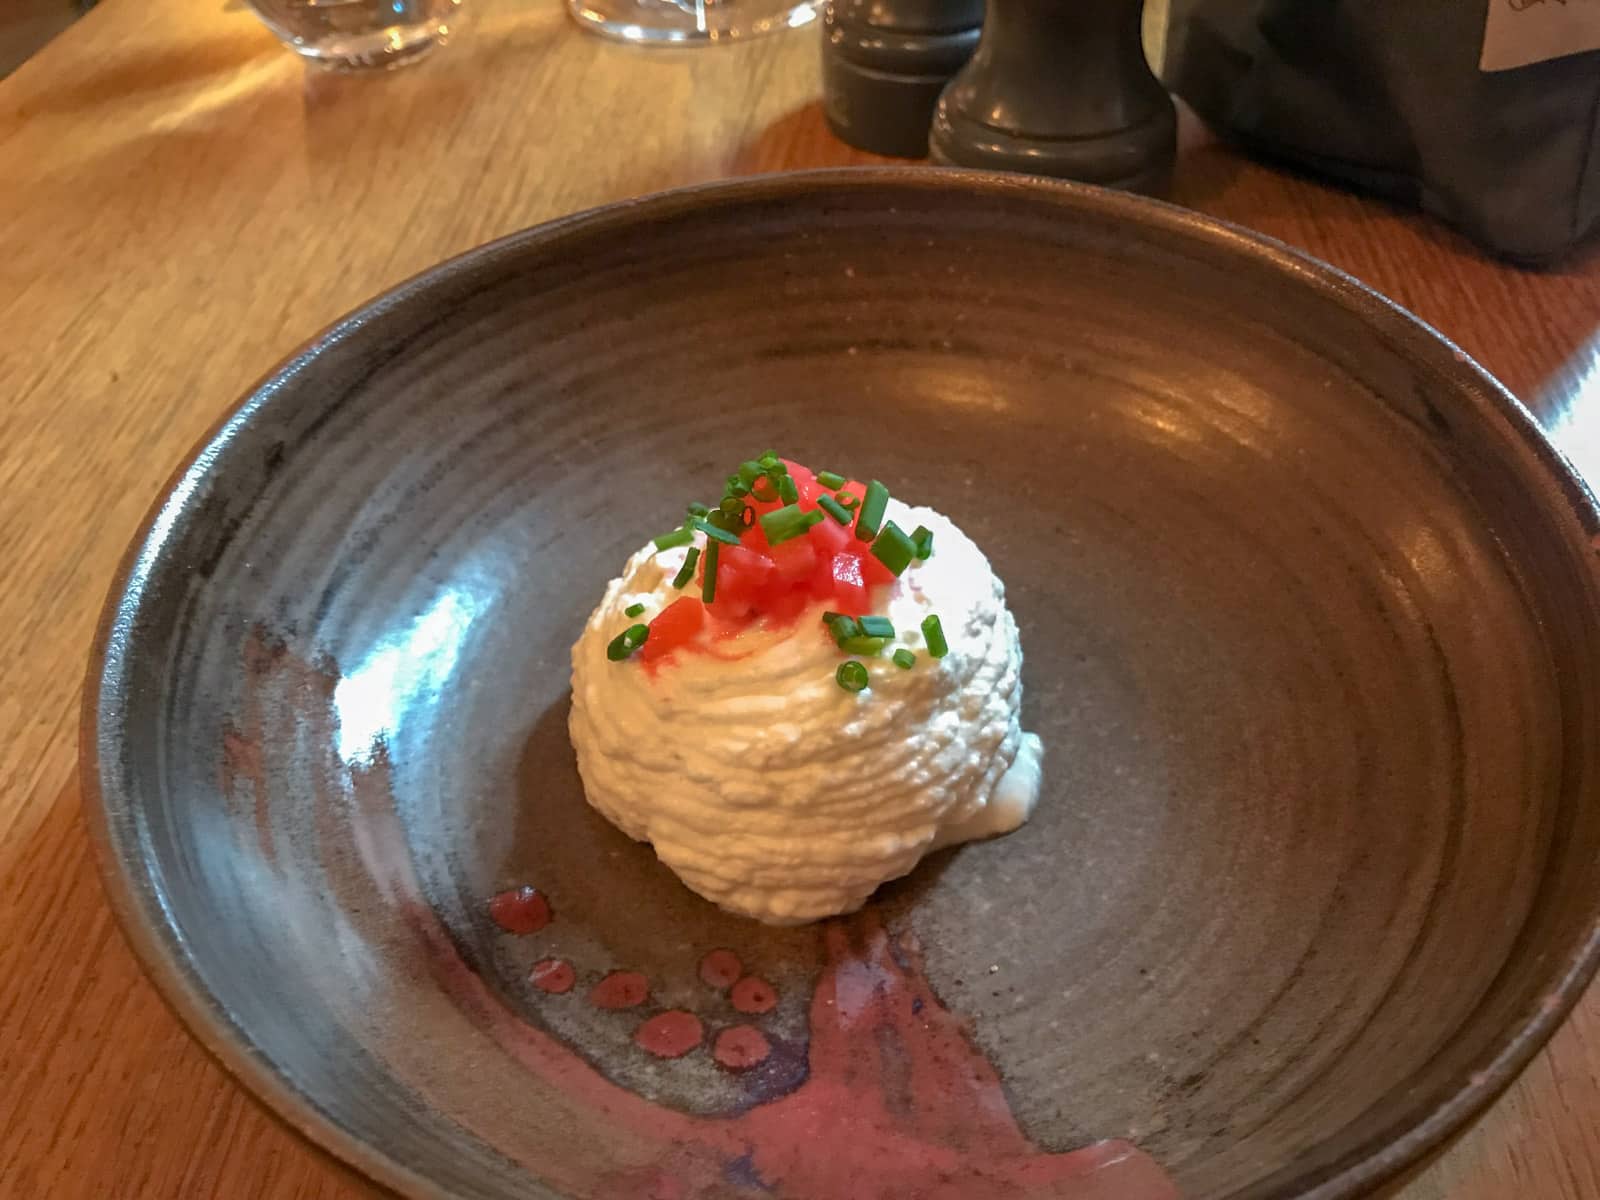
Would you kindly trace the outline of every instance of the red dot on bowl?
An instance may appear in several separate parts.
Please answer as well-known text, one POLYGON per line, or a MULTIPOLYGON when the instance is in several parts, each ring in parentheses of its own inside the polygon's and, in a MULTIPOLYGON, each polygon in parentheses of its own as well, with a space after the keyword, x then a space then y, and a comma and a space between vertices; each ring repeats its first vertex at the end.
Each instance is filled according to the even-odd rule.
POLYGON ((628 971, 613 971, 598 982, 589 994, 589 1000, 599 1008, 614 1010, 636 1007, 645 1001, 649 993, 649 986, 646 977, 640 973, 628 971))
POLYGON ((758 976, 746 976, 738 981, 733 987, 730 998, 734 1008, 742 1013, 754 1015, 771 1011, 777 1004, 777 993, 770 983, 758 976))
POLYGON ((743 1071, 759 1065, 766 1060, 770 1053, 770 1044, 764 1034, 753 1026, 739 1025, 724 1030, 718 1034, 713 1046, 713 1057, 718 1064, 730 1070, 743 1071))
POLYGON ((548 925, 553 915, 549 902, 545 895, 532 886, 524 886, 500 892, 489 900, 489 913, 493 921, 506 932, 522 935, 538 932, 548 925))
POLYGON ((736 982, 743 973, 743 965, 740 959, 733 951, 725 949, 716 949, 704 956, 699 965, 699 974, 702 981, 709 987, 719 990, 725 990, 736 982))
POLYGON ((634 1042, 650 1053, 665 1058, 677 1058, 689 1053, 701 1044, 704 1034, 702 1022, 694 1014, 680 1010, 670 1010, 644 1021, 635 1032, 634 1042))
POLYGON ((573 988, 576 980, 575 970, 569 962, 558 958, 546 958, 535 963, 531 969, 529 978, 533 986, 544 992, 554 994, 565 994, 573 988))

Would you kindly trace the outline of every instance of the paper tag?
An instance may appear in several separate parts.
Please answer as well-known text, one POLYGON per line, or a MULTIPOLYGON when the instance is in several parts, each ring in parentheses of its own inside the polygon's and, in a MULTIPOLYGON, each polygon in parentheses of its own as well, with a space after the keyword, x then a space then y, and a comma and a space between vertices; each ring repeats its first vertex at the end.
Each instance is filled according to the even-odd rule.
POLYGON ((1479 70, 1486 72, 1506 70, 1582 52, 1600 49, 1600 0, 1490 0, 1479 70))

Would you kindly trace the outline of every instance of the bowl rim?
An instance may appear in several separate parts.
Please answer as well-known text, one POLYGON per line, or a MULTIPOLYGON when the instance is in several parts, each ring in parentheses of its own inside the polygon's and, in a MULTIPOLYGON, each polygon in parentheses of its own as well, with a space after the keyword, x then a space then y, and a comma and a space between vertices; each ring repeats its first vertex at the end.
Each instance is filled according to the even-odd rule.
MULTIPOLYGON (((1478 410, 1500 426, 1600 550, 1600 505, 1587 484, 1528 409, 1479 364, 1429 324, 1340 269, 1267 235, 1160 200, 1065 181, 971 170, 897 165, 803 170, 706 182, 609 203, 510 233, 442 261, 387 289, 309 339, 258 380, 201 439, 163 485, 114 573, 93 639, 80 712, 79 769, 83 811, 97 868, 123 934, 166 1005, 215 1061, 272 1113, 306 1140, 391 1190, 418 1200, 448 1200, 450 1193, 421 1173, 350 1132, 281 1074, 204 984, 154 877, 135 815, 138 805, 118 773, 123 738, 116 698, 124 691, 138 613, 171 539, 216 460, 280 391, 292 386, 321 352, 350 338, 408 298, 477 271, 510 254, 556 250, 566 240, 606 229, 630 228, 694 210, 800 197, 813 192, 966 193, 975 202, 1020 197, 1066 221, 1083 212, 1149 229, 1247 259, 1349 311, 1469 396, 1478 410)), ((1417 1163, 1478 1115, 1517 1077, 1574 1008, 1600 964, 1600 899, 1592 897, 1593 927, 1555 963, 1544 1003, 1506 1028, 1480 1062, 1468 1065, 1453 1090, 1409 1126, 1374 1134, 1343 1159, 1285 1183, 1275 1200, 1349 1200, 1417 1163)), ((1597 581, 1600 587, 1600 557, 1591 556, 1597 581)))

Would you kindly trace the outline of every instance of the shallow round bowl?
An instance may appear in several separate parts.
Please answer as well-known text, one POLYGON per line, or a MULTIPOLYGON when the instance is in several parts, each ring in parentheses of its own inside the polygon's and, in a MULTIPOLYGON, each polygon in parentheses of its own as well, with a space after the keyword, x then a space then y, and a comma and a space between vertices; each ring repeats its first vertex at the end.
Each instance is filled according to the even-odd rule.
POLYGON ((1425 1152, 1493 1098, 1550 1034, 1595 967, 1600 889, 1600 586, 1593 501, 1510 395, 1438 335, 1346 277, 1270 242, 1167 206, 1100 191, 955 173, 888 170, 773 177, 674 193, 558 221, 464 255, 387 294, 315 340, 255 389, 180 471, 133 547, 105 614, 85 709, 84 790, 112 901, 155 982, 203 1043, 289 1123, 408 1196, 849 1200, 1103 1195, 1080 1154, 1157 1164, 1193 1200, 1352 1197, 1425 1152), (847 923, 778 931, 716 912, 585 806, 566 732, 569 644, 624 556, 767 446, 950 512, 987 551, 1008 587, 1025 649, 1025 722, 1046 744, 1046 788, 1035 820, 1012 836, 937 855, 847 923), (523 885, 539 894, 493 914, 490 898, 523 885))

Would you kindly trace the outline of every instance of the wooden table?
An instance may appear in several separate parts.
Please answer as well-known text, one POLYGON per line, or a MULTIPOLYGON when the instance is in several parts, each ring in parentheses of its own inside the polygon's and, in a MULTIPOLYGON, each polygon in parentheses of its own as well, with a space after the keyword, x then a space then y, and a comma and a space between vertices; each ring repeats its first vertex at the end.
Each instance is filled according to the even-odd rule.
MULTIPOLYGON (((307 73, 241 6, 180 0, 108 0, 0 86, 0 780, 0 1196, 170 1199, 368 1197, 373 1189, 281 1128, 191 1042, 140 974, 107 910, 86 847, 75 775, 79 682, 96 616, 116 561, 169 471, 238 395, 298 343, 360 301, 441 258, 514 229, 618 197, 733 174, 872 161, 830 139, 818 111, 815 31, 704 52, 639 52, 579 35, 552 0, 469 0, 475 21, 464 37, 421 67, 391 76, 353 79, 307 73)), ((1600 450, 1600 254, 1543 274, 1496 265, 1435 224, 1249 163, 1198 135, 1189 137, 1178 171, 1179 201, 1272 234, 1334 262, 1423 315, 1548 414, 1589 370, 1590 405, 1573 407, 1563 428, 1576 449, 1600 450)), ((1600 991, 1595 990, 1509 1094, 1449 1151, 1394 1192, 1405 1200, 1593 1200, 1600 1195, 1600 991)))

